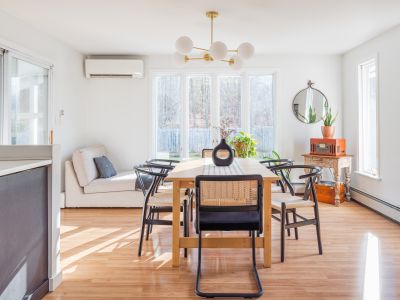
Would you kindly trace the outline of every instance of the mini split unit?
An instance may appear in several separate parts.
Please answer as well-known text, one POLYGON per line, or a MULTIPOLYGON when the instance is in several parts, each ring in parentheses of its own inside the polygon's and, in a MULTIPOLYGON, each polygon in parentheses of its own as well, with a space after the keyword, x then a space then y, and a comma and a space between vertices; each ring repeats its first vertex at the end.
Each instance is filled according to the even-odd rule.
POLYGON ((143 60, 133 59, 95 59, 89 58, 91 59, 85 59, 85 70, 86 78, 143 78, 144 74, 143 70, 144 68, 143 64, 143 60))

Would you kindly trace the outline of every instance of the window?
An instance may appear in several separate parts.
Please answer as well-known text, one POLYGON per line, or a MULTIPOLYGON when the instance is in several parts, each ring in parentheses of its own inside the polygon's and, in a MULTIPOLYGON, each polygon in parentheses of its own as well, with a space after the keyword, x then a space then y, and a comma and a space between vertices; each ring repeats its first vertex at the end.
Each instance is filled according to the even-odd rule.
POLYGON ((31 62, 23 56, 12 51, 4 51, 3 55, 0 55, 0 91, 1 130, 1 144, 49 144, 49 84, 50 68, 31 62), (2 85, 5 89, 1 89, 2 85))
POLYGON ((177 158, 200 157, 202 149, 214 147, 219 141, 219 132, 217 128, 221 123, 226 124, 237 132, 244 131, 252 133, 258 143, 257 150, 261 158, 272 151, 274 144, 274 112, 273 108, 274 102, 274 76, 270 74, 239 74, 195 73, 154 73, 153 78, 155 128, 154 132, 155 154, 157 158, 177 158))
POLYGON ((10 80, 11 105, 10 116, 11 133, 9 142, 12 144, 48 144, 48 70, 16 58, 11 57, 10 80))
POLYGON ((377 101, 377 63, 376 59, 371 59, 359 65, 359 170, 361 173, 375 177, 379 177, 378 170, 378 123, 377 114, 378 110, 377 101))
POLYGON ((270 142, 274 140, 273 119, 273 78, 269 75, 262 76, 249 76, 250 86, 250 132, 258 142, 257 151, 265 154, 273 152, 273 143, 270 142))
POLYGON ((211 114, 211 76, 195 75, 193 76, 188 76, 188 89, 189 93, 188 97, 189 103, 189 157, 199 157, 203 148, 208 148, 212 147, 212 137, 211 114))
POLYGON ((242 130, 242 78, 239 76, 220 76, 219 79, 219 91, 220 121, 226 121, 227 124, 230 124, 230 128, 235 130, 236 133, 242 130))
POLYGON ((181 101, 181 76, 173 75, 171 76, 157 76, 155 82, 156 82, 157 114, 157 156, 160 157, 176 158, 180 157, 181 148, 180 147, 181 101))

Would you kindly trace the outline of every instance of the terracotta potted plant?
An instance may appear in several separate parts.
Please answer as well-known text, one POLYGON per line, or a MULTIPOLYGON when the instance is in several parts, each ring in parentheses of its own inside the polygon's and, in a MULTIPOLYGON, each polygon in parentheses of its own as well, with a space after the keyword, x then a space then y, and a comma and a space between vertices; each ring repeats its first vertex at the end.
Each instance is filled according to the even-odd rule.
POLYGON ((321 126, 321 128, 322 134, 324 138, 333 138, 333 137, 335 133, 335 127, 333 126, 336 120, 337 114, 333 117, 333 115, 331 109, 332 108, 328 108, 327 112, 323 117, 324 126, 321 126))

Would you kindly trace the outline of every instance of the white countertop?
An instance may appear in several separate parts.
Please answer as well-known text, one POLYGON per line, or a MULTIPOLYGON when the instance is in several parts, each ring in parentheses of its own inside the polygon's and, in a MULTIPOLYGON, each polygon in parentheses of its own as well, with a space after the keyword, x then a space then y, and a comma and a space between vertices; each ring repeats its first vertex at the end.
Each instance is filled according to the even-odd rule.
POLYGON ((0 176, 3 176, 23 171, 48 165, 52 164, 52 160, 26 160, 8 161, 2 160, 4 161, 0 161, 0 176))

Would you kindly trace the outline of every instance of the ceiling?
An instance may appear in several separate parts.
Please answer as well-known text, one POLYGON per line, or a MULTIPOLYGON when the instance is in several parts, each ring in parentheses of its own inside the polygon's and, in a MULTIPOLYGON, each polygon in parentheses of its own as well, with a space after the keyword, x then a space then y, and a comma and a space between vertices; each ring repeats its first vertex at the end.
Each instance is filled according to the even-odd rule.
POLYGON ((231 48, 236 48, 239 43, 247 41, 255 45, 257 53, 292 53, 337 54, 342 53, 374 37, 400 23, 400 0, 217 0, 60 0, 0 0, 0 10, 18 18, 42 31, 51 35, 85 54, 161 54, 174 52, 174 42, 180 35, 187 35, 192 38, 196 46, 209 47, 209 21, 205 16, 206 10, 218 10, 220 15, 215 21, 215 40, 222 40, 231 48))

